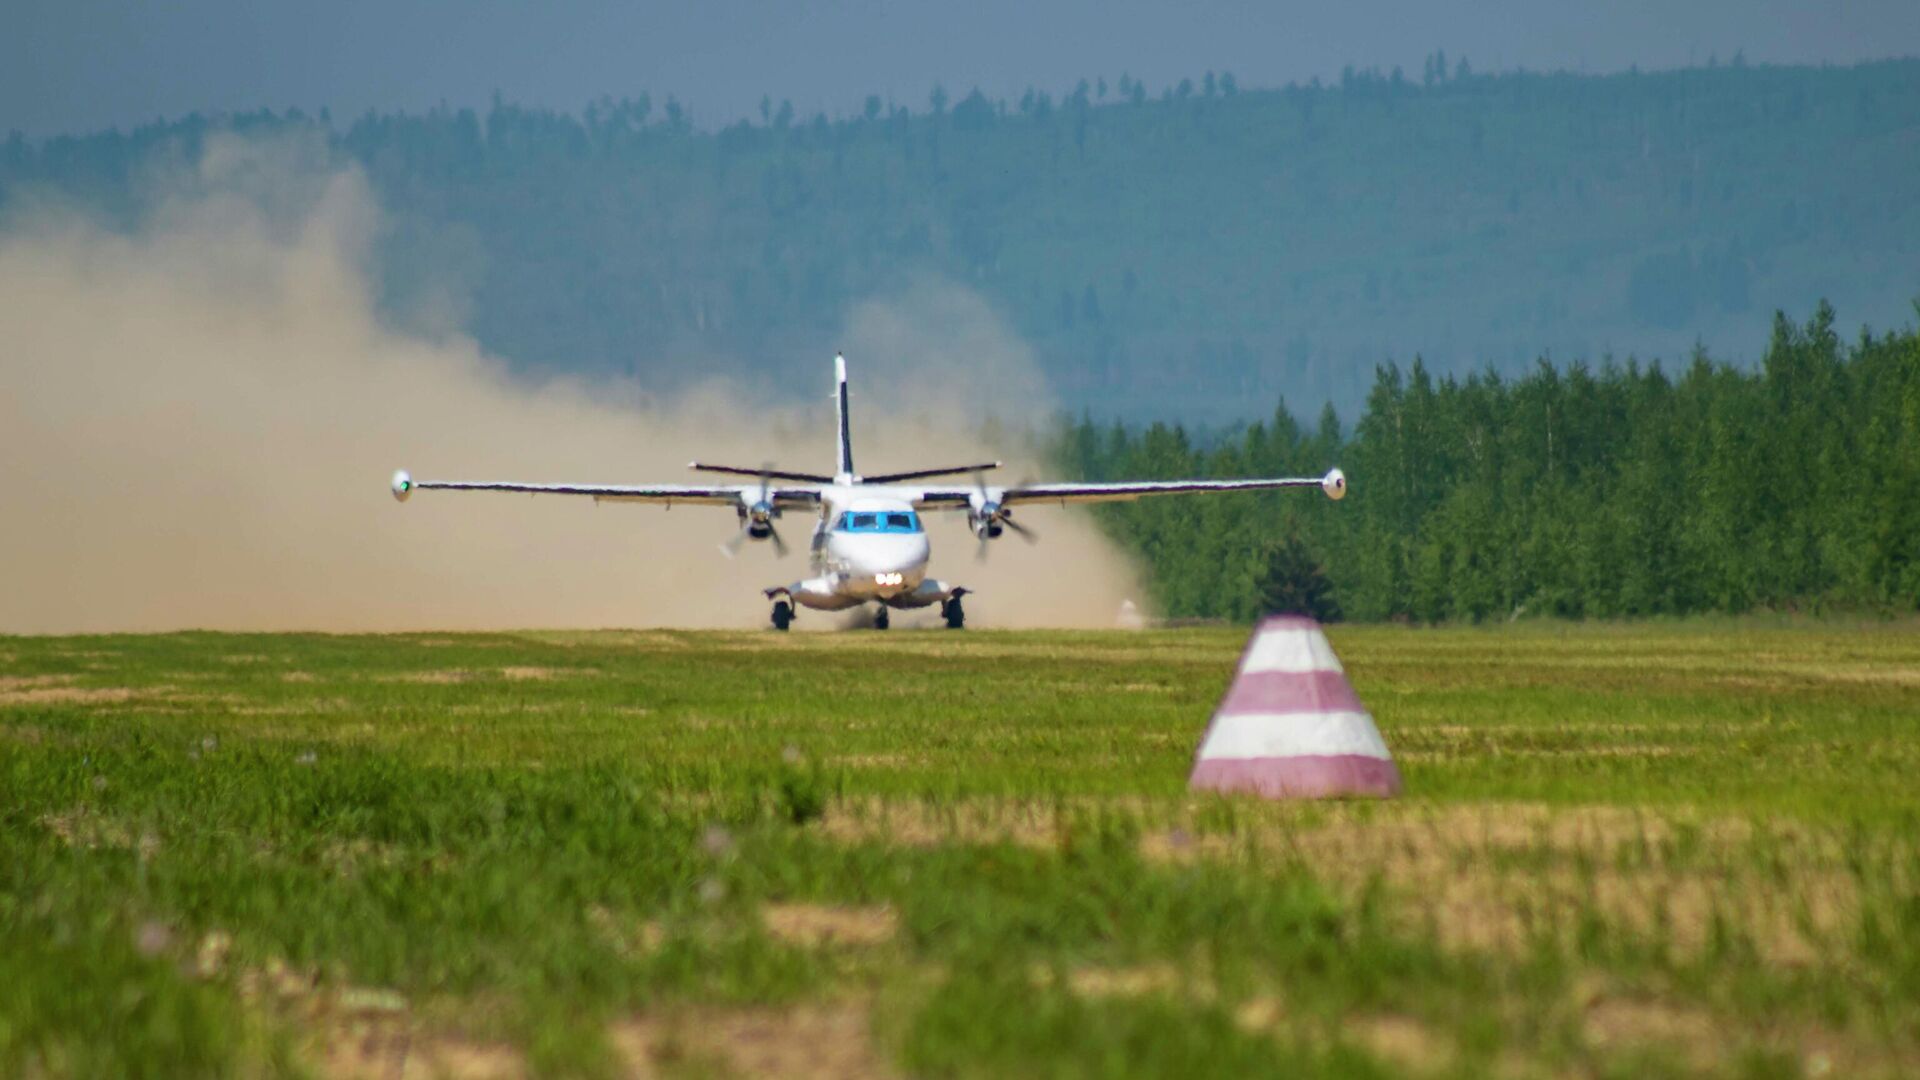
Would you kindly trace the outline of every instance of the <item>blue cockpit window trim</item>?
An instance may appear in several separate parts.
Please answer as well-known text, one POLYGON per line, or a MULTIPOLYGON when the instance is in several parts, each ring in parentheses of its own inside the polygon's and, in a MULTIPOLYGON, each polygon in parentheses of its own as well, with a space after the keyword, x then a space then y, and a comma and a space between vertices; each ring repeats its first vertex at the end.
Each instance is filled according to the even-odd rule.
POLYGON ((842 514, 835 525, 836 531, 852 533, 918 533, 923 530, 918 514, 910 511, 847 511, 842 514))

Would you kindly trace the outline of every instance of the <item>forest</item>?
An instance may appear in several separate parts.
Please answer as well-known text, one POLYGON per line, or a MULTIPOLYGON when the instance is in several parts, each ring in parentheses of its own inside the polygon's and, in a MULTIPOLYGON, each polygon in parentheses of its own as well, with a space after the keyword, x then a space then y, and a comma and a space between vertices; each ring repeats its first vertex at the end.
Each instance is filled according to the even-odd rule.
POLYGON ((1339 615, 1361 620, 1484 621, 1530 616, 1607 617, 1757 611, 1911 612, 1920 607, 1920 335, 1909 329, 1844 341, 1824 303, 1803 324, 1776 315, 1762 364, 1754 371, 1713 360, 1702 350, 1672 373, 1657 363, 1556 364, 1544 359, 1524 375, 1435 376, 1422 362, 1377 367, 1364 409, 1349 433, 1331 407, 1305 426, 1284 409, 1230 438, 1199 441, 1175 424, 1135 428, 1083 419, 1058 433, 1055 454, 1084 478, 1319 474, 1336 462, 1350 475, 1350 494, 1338 505, 1297 492, 1113 504, 1097 508, 1105 528, 1148 568, 1158 610, 1172 616, 1248 619, 1263 612, 1261 578, 1272 561, 1290 574, 1317 577, 1339 615))
POLYGON ((1738 56, 1687 70, 1601 74, 1478 71, 1463 57, 1434 54, 1420 74, 1350 68, 1338 81, 1256 89, 1218 72, 1152 88, 1127 75, 1091 78, 1003 102, 963 88, 931 87, 919 101, 871 97, 857 114, 804 116, 771 95, 757 117, 714 129, 674 96, 602 99, 570 113, 512 104, 342 118, 291 111, 163 119, 141 128, 0 144, 0 211, 44 188, 129 220, 144 212, 165 162, 193 162, 211 132, 304 133, 368 177, 387 222, 376 258, 383 303, 398 323, 453 312, 460 329, 524 370, 630 376, 664 392, 694 375, 727 374, 776 396, 802 389, 845 332, 849 308, 924 278, 978 294, 1032 350, 1061 404, 1108 418, 1223 426, 1260 417, 1279 399, 1353 413, 1366 398, 1375 365, 1421 357, 1431 374, 1523 376, 1535 358, 1685 357, 1696 343, 1749 367, 1767 345, 1766 314, 1829 299, 1849 327, 1898 325, 1909 319, 1919 245, 1920 59, 1823 68, 1750 65, 1738 56))

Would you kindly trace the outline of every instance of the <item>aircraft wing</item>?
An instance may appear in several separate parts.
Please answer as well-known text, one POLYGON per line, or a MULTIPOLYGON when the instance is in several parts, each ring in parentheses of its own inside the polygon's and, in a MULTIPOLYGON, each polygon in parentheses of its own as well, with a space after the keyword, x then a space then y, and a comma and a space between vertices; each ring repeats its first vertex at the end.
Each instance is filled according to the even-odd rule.
MULTIPOLYGON (((505 481, 466 481, 414 480, 403 471, 395 474, 391 486, 395 498, 405 501, 416 490, 477 491, 585 496, 598 502, 607 501, 747 507, 760 498, 761 489, 758 484, 732 485, 685 485, 681 484, 615 485, 553 483, 546 484, 505 481)), ((783 485, 768 487, 769 500, 778 508, 814 507, 820 502, 820 490, 814 485, 783 485)))
POLYGON ((995 502, 1002 506, 1055 502, 1059 504, 1128 501, 1149 496, 1209 492, 1255 491, 1299 487, 1320 487, 1331 499, 1343 498, 1347 487, 1344 473, 1335 468, 1322 477, 1293 478, 1053 483, 1025 484, 1000 488, 961 486, 922 489, 915 503, 923 509, 968 509, 975 500, 995 502))

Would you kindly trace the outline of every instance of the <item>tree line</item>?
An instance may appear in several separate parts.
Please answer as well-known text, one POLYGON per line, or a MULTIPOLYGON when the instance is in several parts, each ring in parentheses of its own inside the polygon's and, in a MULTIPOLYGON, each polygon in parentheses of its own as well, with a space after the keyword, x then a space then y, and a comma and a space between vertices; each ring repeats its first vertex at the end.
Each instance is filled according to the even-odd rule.
POLYGON ((1433 55, 1420 72, 1349 70, 1331 82, 1255 88, 1220 72, 1148 88, 1138 78, 1094 79, 1002 100, 959 86, 896 102, 877 95, 850 116, 803 115, 771 94, 762 113, 715 130, 696 124, 694 107, 670 95, 603 98, 574 113, 514 104, 342 117, 291 112, 181 117, 126 131, 0 143, 0 211, 44 188, 131 221, 154 194, 141 178, 182 173, 208 138, 227 131, 310 140, 369 178, 384 215, 374 265, 384 307, 397 322, 460 310, 480 344, 525 371, 630 376, 656 389, 719 370, 777 393, 805 388, 795 358, 840 346, 850 309, 925 279, 978 293, 1033 350, 1062 399, 1112 417, 1246 420, 1245 401, 1335 402, 1350 415, 1363 402, 1377 361, 1421 354, 1434 372, 1523 374, 1533 356, 1677 355, 1698 338, 1732 359, 1751 361, 1765 343, 1764 312, 1829 296, 1849 318, 1882 323, 1904 318, 1920 236, 1920 139, 1920 59, 1824 68, 1733 65, 1649 73, 1477 72, 1460 57, 1433 55))
POLYGON ((1752 370, 1714 361, 1701 349, 1673 373, 1657 362, 1558 365, 1543 359, 1525 375, 1434 376, 1422 362, 1377 367, 1365 407, 1349 433, 1331 408, 1303 426, 1282 405, 1270 421, 1199 441, 1179 426, 1064 425, 1052 447, 1059 461, 1085 478, 1313 475, 1338 462, 1349 474, 1351 495, 1339 505, 1286 493, 1146 501, 1097 507, 1102 526, 1145 566, 1158 608, 1170 616, 1254 617, 1276 592, 1275 565, 1298 577, 1323 579, 1337 608, 1353 619, 1474 622, 1522 616, 1607 617, 1765 610, 1914 610, 1920 607, 1920 335, 1910 328, 1843 341, 1824 302, 1804 324, 1776 314, 1763 362, 1752 370))

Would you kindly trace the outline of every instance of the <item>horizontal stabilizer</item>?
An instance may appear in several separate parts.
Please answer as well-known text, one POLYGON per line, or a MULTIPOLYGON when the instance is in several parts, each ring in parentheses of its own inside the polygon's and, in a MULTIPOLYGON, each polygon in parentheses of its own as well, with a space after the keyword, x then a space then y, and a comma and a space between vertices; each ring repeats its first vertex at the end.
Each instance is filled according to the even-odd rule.
POLYGON ((980 472, 1000 467, 1002 463, 998 461, 960 466, 923 469, 887 474, 861 476, 862 482, 877 484, 897 482, 980 472))
POLYGON ((762 468, 745 468, 696 462, 689 462, 689 468, 694 470, 722 474, 797 482, 829 484, 833 483, 833 477, 816 474, 794 472, 762 468))

